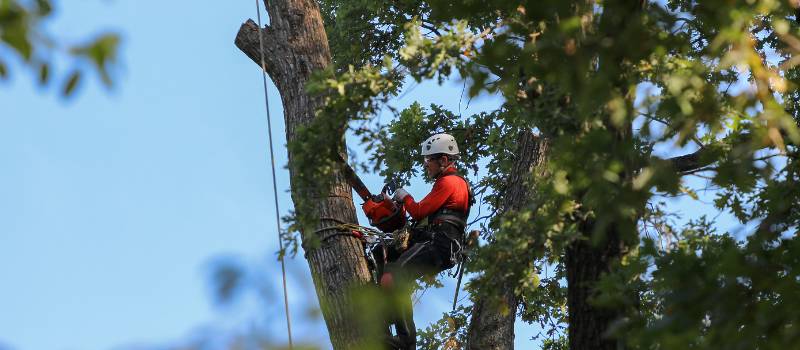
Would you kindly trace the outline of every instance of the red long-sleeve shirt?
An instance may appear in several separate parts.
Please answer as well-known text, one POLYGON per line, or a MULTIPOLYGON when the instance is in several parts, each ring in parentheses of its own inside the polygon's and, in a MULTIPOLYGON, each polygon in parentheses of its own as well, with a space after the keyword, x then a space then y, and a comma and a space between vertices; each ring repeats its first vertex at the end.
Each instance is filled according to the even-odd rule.
POLYGON ((430 193, 423 198, 420 202, 416 202, 410 194, 403 199, 404 207, 414 220, 420 220, 435 212, 441 208, 444 208, 461 211, 466 213, 469 207, 469 191, 466 182, 458 176, 446 176, 457 172, 453 165, 443 170, 441 175, 437 178, 430 193))

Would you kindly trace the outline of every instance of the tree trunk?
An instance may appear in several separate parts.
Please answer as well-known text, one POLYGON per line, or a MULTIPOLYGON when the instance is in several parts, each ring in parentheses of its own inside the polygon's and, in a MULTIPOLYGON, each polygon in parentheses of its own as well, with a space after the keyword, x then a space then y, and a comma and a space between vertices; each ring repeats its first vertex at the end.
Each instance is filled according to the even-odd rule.
MULTIPOLYGON (((265 2, 271 23, 262 29, 264 58, 267 72, 279 90, 283 105, 287 142, 292 142, 299 127, 311 122, 315 116, 315 111, 322 103, 321 99, 310 96, 306 93, 305 87, 312 72, 326 68, 331 62, 329 47, 318 5, 314 0, 274 0, 265 2)), ((321 245, 315 249, 306 248, 306 255, 332 345, 336 349, 350 349, 356 347, 364 341, 364 336, 356 325, 350 288, 369 284, 370 278, 361 242, 351 236, 337 235, 321 241, 321 245)), ((328 228, 341 223, 357 223, 351 188, 340 172, 337 172, 329 193, 303 193, 293 181, 291 186, 293 202, 298 203, 299 198, 311 199, 313 203, 312 213, 302 213, 319 219, 315 232, 301 232, 305 242, 312 234, 323 238, 333 232, 328 228)), ((251 19, 240 27, 235 42, 236 46, 257 64, 261 63, 258 27, 251 19)), ((290 152, 288 156, 290 173, 292 179, 298 170, 291 165, 295 155, 290 152)))
MULTIPOLYGON (((617 341, 606 334, 611 324, 621 315, 622 311, 598 307, 591 303, 591 299, 594 294, 594 288, 603 274, 609 272, 611 263, 621 256, 622 248, 621 242, 616 234, 610 233, 603 242, 593 245, 589 236, 584 233, 585 240, 578 240, 572 243, 566 250, 565 263, 567 272, 568 292, 567 296, 569 324, 568 336, 570 349, 617 349, 617 341)), ((587 227, 584 232, 592 232, 591 227, 587 227)))
MULTIPOLYGON (((638 217, 618 217, 609 227, 598 231, 590 218, 580 223, 581 237, 570 244, 565 251, 565 264, 567 272, 568 288, 567 300, 569 323, 569 348, 574 350, 583 349, 624 349, 624 341, 613 334, 613 323, 622 320, 628 310, 621 306, 612 307, 595 305, 591 300, 597 292, 596 287, 603 275, 610 272, 614 263, 622 259, 629 249, 638 244, 638 234, 636 224, 638 217)), ((638 20, 635 16, 640 16, 647 3, 645 0, 612 0, 603 3, 603 9, 597 30, 612 38, 623 31, 638 20)), ((598 70, 617 77, 608 88, 618 91, 621 96, 625 96, 629 115, 633 115, 633 94, 629 94, 630 83, 624 77, 625 64, 630 64, 628 58, 618 56, 617 51, 609 50, 598 55, 598 70)), ((614 149, 622 150, 634 148, 632 122, 628 121, 620 125, 616 125, 607 117, 604 123, 606 129, 614 132, 615 142, 614 149)), ((636 169, 634 160, 629 156, 624 160, 625 168, 619 172, 620 186, 630 186, 636 169)), ((639 305, 635 295, 625 296, 632 299, 632 305, 639 305)), ((617 45, 629 45, 629 43, 617 43, 617 45)))
MULTIPOLYGON (((488 293, 479 293, 473 305, 471 322, 468 331, 467 348, 477 350, 514 349, 514 324, 516 316, 516 311, 519 301, 515 291, 516 283, 494 275, 494 280, 489 283, 503 293, 499 296, 488 293)), ((518 138, 517 157, 514 162, 507 189, 504 194, 506 206, 502 210, 502 214, 520 209, 528 202, 531 175, 538 171, 545 162, 548 151, 548 144, 546 140, 535 135, 530 131, 522 131, 518 138)))

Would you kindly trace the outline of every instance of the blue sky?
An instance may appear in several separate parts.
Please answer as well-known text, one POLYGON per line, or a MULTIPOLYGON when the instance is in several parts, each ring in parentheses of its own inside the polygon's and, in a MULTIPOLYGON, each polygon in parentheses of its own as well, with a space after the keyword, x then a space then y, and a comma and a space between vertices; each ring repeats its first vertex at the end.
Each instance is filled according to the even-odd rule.
MULTIPOLYGON (((113 91, 104 90, 95 79, 85 79, 75 99, 59 99, 57 86, 41 88, 32 83, 34 74, 14 65, 12 80, 0 84, 0 241, 0 349, 115 349, 186 344, 214 335, 242 333, 253 327, 265 327, 270 338, 282 343, 285 336, 275 253, 276 245, 263 98, 258 68, 232 44, 241 22, 256 15, 253 1, 126 1, 87 0, 58 3, 56 19, 46 27, 55 37, 71 41, 108 30, 122 33, 121 66, 113 91), (210 265, 220 259, 234 260, 251 268, 256 279, 272 281, 260 299, 252 292, 230 307, 215 307, 209 285, 210 265)), ((317 306, 304 258, 288 260, 290 297, 297 338, 328 347, 323 323, 311 311, 317 306)), ((436 102, 458 111, 461 83, 452 82, 441 88, 428 84, 415 87, 394 106, 403 107, 418 99, 424 105, 436 102)), ((449 310, 455 282, 447 278, 445 288, 427 293, 417 308, 417 322, 421 327, 449 310)), ((270 85, 277 164, 286 164, 281 106, 275 88, 270 85)), ((287 172, 281 168, 277 176, 282 213, 290 209, 287 172)), ((497 105, 496 97, 471 102, 469 113, 497 105)), ((518 325, 517 343, 521 349, 535 330, 518 325)), ((424 195, 428 186, 416 180, 408 190, 417 197, 424 195)), ((378 189, 381 179, 364 174, 368 186, 378 189)), ((697 213, 705 213, 683 199, 675 203, 697 213)), ((56 66, 57 77, 71 67, 56 66)))
MULTIPOLYGON (((0 86, 0 158, 5 168, 0 174, 0 267, 4 287, 0 291, 0 341, 16 349, 104 349, 136 342, 156 343, 177 341, 193 332, 194 328, 235 318, 230 311, 220 313, 213 307, 208 286, 208 260, 219 255, 236 255, 264 265, 273 265, 274 227, 266 148, 264 109, 257 67, 236 49, 232 41, 241 22, 255 13, 252 2, 172 1, 76 1, 58 4, 57 19, 47 28, 56 37, 71 41, 107 30, 119 31, 124 39, 121 53, 122 66, 114 91, 106 91, 95 81, 84 81, 76 99, 65 101, 57 97, 58 88, 38 88, 29 83, 33 75, 15 68, 13 80, 0 86)), ((287 178, 282 175, 278 188, 288 188, 287 178)), ((285 152, 278 152, 278 164, 285 164, 285 152)), ((274 132, 280 136, 284 131, 279 125, 274 132)))

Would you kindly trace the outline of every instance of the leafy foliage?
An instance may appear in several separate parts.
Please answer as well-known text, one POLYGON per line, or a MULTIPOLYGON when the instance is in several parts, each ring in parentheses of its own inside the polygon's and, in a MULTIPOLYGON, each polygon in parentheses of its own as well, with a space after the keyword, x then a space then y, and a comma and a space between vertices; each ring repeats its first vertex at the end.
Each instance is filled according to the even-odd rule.
POLYGON ((797 315, 792 311, 798 293, 797 282, 798 253, 796 240, 779 239, 753 235, 743 242, 737 242, 728 235, 715 233, 712 224, 704 220, 689 223, 681 234, 682 239, 665 250, 657 250, 652 240, 646 240, 638 260, 652 263, 651 278, 646 280, 648 293, 655 302, 648 309, 649 313, 643 313, 634 322, 642 322, 629 335, 635 345, 660 344, 667 348, 687 348, 710 349, 715 348, 768 349, 788 346, 797 340, 797 315))
POLYGON ((386 2, 379 2, 363 0, 349 1, 333 1, 325 0, 319 2, 325 24, 332 53, 332 58, 337 71, 346 70, 349 66, 362 67, 370 64, 374 66, 380 65, 386 55, 394 56, 402 46, 406 23, 415 17, 424 15, 430 11, 425 2, 413 0, 386 2))
MULTIPOLYGON (((797 8, 787 2, 760 0, 744 2, 715 1, 546 1, 532 2, 482 1, 452 2, 435 0, 413 7, 338 1, 328 23, 333 38, 345 38, 342 23, 380 23, 390 17, 389 26, 374 26, 366 45, 335 46, 349 66, 325 73, 311 89, 326 99, 326 106, 295 147, 310 145, 333 151, 321 153, 323 163, 342 150, 315 146, 330 141, 328 130, 350 130, 361 137, 378 171, 407 181, 419 166, 417 143, 430 133, 449 130, 461 141, 466 165, 488 164, 485 175, 472 168, 491 214, 483 226, 487 243, 479 252, 474 271, 512 281, 523 301, 518 311, 524 320, 548 327, 545 348, 567 347, 563 334, 566 318, 565 255, 570 247, 581 243, 602 251, 604 244, 619 246, 619 253, 604 263, 602 279, 582 281, 594 287, 588 306, 614 311, 615 322, 601 331, 618 336, 632 347, 779 348, 796 341, 797 318, 779 306, 797 298, 795 239, 800 221, 798 104, 800 33, 797 8), (394 119, 384 124, 376 118, 407 79, 443 81, 457 75, 467 80, 469 95, 500 94, 506 102, 497 110, 464 117, 435 105, 427 109, 418 104, 394 113, 394 119), (532 195, 514 211, 493 215, 502 206, 514 152, 514 136, 521 130, 535 130, 552 144, 545 172, 530 170, 532 195), (680 223, 666 207, 655 204, 662 196, 697 195, 689 177, 708 179, 716 188, 716 208, 734 214, 742 223, 746 242, 735 241, 733 233, 718 231, 711 223, 680 223), (396 59, 383 58, 381 68, 375 67, 379 54, 390 54, 396 59), (671 241, 658 246, 648 233, 671 241), (554 267, 557 272, 542 279, 541 272, 554 267)), ((495 295, 498 287, 476 281, 468 287, 476 295, 495 295)), ((306 184, 323 184, 327 175, 324 171, 303 173, 306 184)), ((442 326, 431 327, 429 341, 442 326)))
MULTIPOLYGON (((87 71, 82 62, 88 63, 99 75, 104 85, 108 87, 112 85, 112 71, 116 62, 120 38, 117 34, 111 33, 103 34, 85 42, 71 45, 63 45, 46 33, 42 24, 53 16, 54 7, 50 0, 0 0, 0 46, 17 55, 24 66, 34 71, 39 85, 48 85, 53 79, 53 67, 60 56, 66 56, 73 66, 61 83, 62 96, 71 96, 79 85, 87 71)), ((8 57, 0 59, 0 80, 6 80, 10 75, 8 57)))
POLYGON ((418 335, 420 339, 417 348, 434 350, 435 349, 462 349, 466 343, 466 326, 470 309, 462 306, 453 311, 443 314, 440 320, 420 331, 418 335))

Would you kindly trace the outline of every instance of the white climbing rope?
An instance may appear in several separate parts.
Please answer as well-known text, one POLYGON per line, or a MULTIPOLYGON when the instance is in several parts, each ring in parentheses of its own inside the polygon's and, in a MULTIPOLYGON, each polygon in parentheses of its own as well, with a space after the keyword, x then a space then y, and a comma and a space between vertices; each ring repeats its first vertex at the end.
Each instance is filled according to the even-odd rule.
POLYGON ((277 191, 275 164, 271 126, 271 118, 269 104, 267 84, 267 75, 265 63, 261 17, 260 0, 255 0, 257 12, 258 29, 260 60, 264 95, 267 117, 267 122, 269 138, 269 145, 274 199, 276 222, 279 246, 281 253, 279 258, 281 266, 284 302, 287 328, 289 347, 290 350, 293 348, 293 344, 291 326, 291 321, 288 300, 286 272, 284 258, 284 249, 281 234, 280 214, 277 191))

